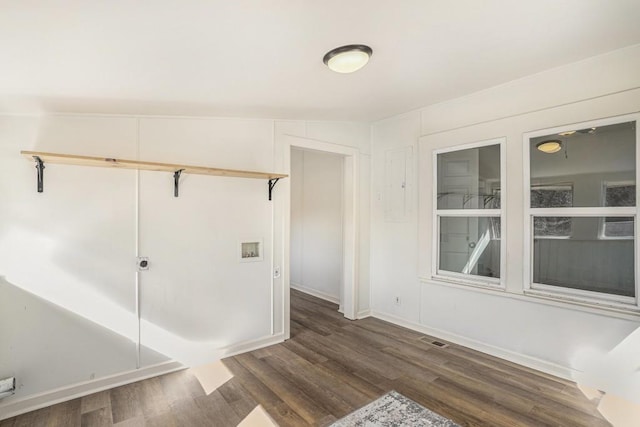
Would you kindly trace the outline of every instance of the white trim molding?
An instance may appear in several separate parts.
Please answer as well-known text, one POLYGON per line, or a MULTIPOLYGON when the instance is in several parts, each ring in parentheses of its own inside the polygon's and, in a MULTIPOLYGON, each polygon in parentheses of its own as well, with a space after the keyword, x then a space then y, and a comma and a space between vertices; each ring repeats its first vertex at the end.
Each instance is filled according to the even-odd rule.
POLYGON ((571 381, 575 381, 580 371, 541 359, 525 355, 499 347, 491 345, 466 337, 439 329, 426 326, 391 315, 386 313, 373 310, 372 315, 373 317, 440 339, 459 345, 499 358, 533 369, 571 381))
POLYGON ((0 405, 0 420, 9 418, 52 405, 116 387, 150 378, 184 369, 187 367, 175 361, 168 361, 162 363, 130 371, 120 373, 97 379, 62 387, 22 398, 11 400, 6 403, 0 405))
POLYGON ((310 295, 324 300, 339 305, 340 303, 339 297, 336 297, 320 291, 310 288, 291 282, 290 284, 290 288, 310 295))
MULTIPOLYGON (((77 383, 21 398, 10 397, 6 403, 0 404, 0 420, 9 418, 42 408, 105 390, 136 382, 188 368, 188 367, 176 361, 171 360, 158 364, 120 373, 88 381, 77 383)), ((218 359, 224 358, 280 343, 284 341, 284 332, 240 343, 220 349, 218 359)))

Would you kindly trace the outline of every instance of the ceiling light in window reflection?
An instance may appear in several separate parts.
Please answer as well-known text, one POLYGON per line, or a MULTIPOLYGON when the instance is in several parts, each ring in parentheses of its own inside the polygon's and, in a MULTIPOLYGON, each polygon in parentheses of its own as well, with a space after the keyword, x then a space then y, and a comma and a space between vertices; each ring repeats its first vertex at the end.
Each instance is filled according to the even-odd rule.
POLYGON ((555 153, 561 150, 562 146, 561 141, 557 140, 548 140, 538 143, 536 146, 537 149, 545 153, 555 153))
POLYGON ((568 131, 559 133, 558 135, 561 136, 568 136, 572 135, 577 131, 573 130, 572 131, 568 131))

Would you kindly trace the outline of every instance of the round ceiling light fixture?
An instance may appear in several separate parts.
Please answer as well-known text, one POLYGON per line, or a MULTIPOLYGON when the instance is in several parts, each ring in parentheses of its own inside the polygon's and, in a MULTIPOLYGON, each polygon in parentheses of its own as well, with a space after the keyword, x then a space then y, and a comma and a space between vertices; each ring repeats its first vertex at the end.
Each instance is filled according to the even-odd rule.
POLYGON ((372 50, 369 46, 357 44, 338 47, 325 54, 322 61, 333 71, 340 73, 352 73, 364 67, 368 62, 372 54, 372 50))
POLYGON ((544 152, 545 153, 555 153, 561 150, 562 146, 562 144, 560 140, 546 140, 548 141, 543 141, 537 144, 536 143, 536 148, 540 151, 544 152))

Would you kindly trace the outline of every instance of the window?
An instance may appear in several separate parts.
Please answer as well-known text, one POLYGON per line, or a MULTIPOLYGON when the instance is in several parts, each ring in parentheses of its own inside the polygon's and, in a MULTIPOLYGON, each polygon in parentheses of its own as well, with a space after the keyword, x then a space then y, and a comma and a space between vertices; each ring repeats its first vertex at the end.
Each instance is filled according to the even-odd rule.
POLYGON ((502 179, 504 175, 503 147, 505 139, 498 139, 464 146, 434 151, 434 241, 433 276, 438 279, 465 284, 504 288, 504 252, 502 247, 504 204, 503 196, 505 189, 502 179))
POLYGON ((637 117, 618 118, 532 133, 525 135, 525 148, 527 193, 525 197, 526 259, 526 275, 525 292, 589 303, 622 307, 638 307, 636 275, 637 265, 635 248, 637 212, 636 199, 636 169, 637 117))

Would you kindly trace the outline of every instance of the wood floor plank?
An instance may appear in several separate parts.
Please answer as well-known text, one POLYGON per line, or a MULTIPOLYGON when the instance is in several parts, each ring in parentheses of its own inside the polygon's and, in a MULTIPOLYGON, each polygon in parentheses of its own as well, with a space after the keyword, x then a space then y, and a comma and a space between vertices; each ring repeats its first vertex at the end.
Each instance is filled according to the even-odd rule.
POLYGON ((309 423, 313 423, 317 419, 322 418, 330 414, 327 411, 317 405, 299 388, 285 377, 281 375, 267 364, 249 353, 236 356, 235 357, 239 362, 273 391, 298 414, 309 423))
POLYGON ((47 423, 48 427, 67 427, 80 426, 81 422, 81 402, 78 398, 73 400, 57 404, 50 407, 47 423))
POLYGON ((178 426, 205 427, 210 426, 212 422, 201 410, 198 404, 191 398, 185 398, 180 400, 176 400, 171 403, 171 412, 178 426))
POLYGON ((284 402, 278 395, 250 372, 234 358, 226 358, 223 362, 226 367, 233 373, 234 377, 231 381, 237 381, 251 396, 256 402, 267 408, 272 408, 281 406, 284 402))
POLYGON ((302 345, 298 342, 294 340, 288 340, 281 345, 290 350, 311 363, 316 364, 323 363, 329 360, 328 358, 322 355, 317 353, 306 347, 302 345))
POLYGON ((94 411, 97 409, 106 408, 110 408, 110 392, 107 390, 98 392, 81 398, 81 413, 85 413, 94 411))
POLYGON ((45 427, 47 424, 50 411, 50 407, 47 407, 21 415, 15 418, 14 427, 45 427))
POLYGON ((284 376, 291 378, 294 384, 313 400, 316 405, 321 407, 326 410, 329 414, 339 417, 341 417, 350 412, 351 405, 347 402, 337 393, 333 391, 337 388, 337 384, 333 384, 334 387, 326 388, 326 382, 323 383, 322 379, 311 372, 303 372, 291 366, 281 358, 271 356, 264 359, 266 363, 284 376))
POLYGON ((139 397, 138 391, 140 387, 138 383, 132 383, 110 390, 110 399, 111 403, 112 417, 114 424, 143 415, 141 403, 139 397))
POLYGON ((144 419, 144 427, 182 427, 178 423, 175 417, 171 411, 167 411, 160 414, 150 417, 144 419))
POLYGON ((138 396, 143 415, 147 418, 151 418, 166 412, 169 406, 169 402, 165 394, 160 378, 152 378, 139 382, 138 396))
POLYGON ((205 393, 201 385, 195 376, 188 370, 184 370, 175 372, 159 377, 161 386, 165 397, 169 404, 187 398, 195 399, 196 398, 205 395, 205 393))
POLYGON ((101 407, 103 408, 96 409, 90 412, 86 412, 81 415, 81 427, 111 427, 113 424, 112 416, 110 407, 101 407))
MULTIPOLYGON (((273 407, 269 408, 269 413, 280 427, 304 427, 311 426, 311 424, 305 420, 296 412, 289 406, 284 402, 280 404, 273 407)), ((314 421, 313 425, 316 424, 314 421)))
POLYGON ((203 414, 211 421, 213 425, 224 427, 235 427, 240 423, 241 419, 220 393, 217 390, 208 395, 196 398, 195 401, 203 414))
POLYGON ((259 405, 251 395, 239 382, 232 379, 219 388, 218 390, 225 400, 231 407, 239 417, 240 419, 244 419, 252 411, 259 405))

